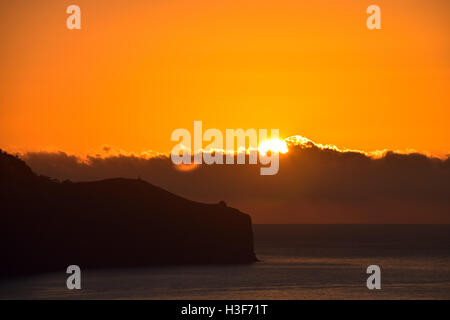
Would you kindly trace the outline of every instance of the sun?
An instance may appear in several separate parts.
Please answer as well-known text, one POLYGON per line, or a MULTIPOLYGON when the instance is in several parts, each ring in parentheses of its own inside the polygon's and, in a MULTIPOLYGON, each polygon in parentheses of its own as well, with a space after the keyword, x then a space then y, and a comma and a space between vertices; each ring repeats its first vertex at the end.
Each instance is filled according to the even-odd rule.
POLYGON ((269 151, 281 153, 283 154, 288 152, 287 144, 284 140, 276 139, 271 139, 263 142, 259 145, 258 150, 260 154, 264 154, 264 155, 269 151))

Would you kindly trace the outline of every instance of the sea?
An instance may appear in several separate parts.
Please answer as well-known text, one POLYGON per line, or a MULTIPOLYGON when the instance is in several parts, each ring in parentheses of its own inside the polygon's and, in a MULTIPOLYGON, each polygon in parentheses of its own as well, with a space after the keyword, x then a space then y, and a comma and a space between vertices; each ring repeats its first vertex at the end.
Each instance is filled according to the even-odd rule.
POLYGON ((0 299, 203 299, 362 299, 450 299, 450 225, 253 225, 256 256, 260 261, 250 265, 230 265, 140 268, 127 269, 84 270, 81 265, 81 290, 68 290, 66 285, 67 275, 65 271, 11 279, 3 279, 0 283, 0 299), (367 273, 367 268, 373 264, 380 268, 380 289, 367 289, 367 279, 372 275, 367 273))

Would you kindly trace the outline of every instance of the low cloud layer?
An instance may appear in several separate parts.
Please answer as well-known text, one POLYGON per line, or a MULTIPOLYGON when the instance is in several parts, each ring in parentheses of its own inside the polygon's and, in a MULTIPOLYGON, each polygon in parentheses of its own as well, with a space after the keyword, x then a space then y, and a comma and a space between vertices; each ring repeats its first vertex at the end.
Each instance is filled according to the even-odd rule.
POLYGON ((225 201, 229 204, 251 214, 255 223, 450 223, 450 159, 438 159, 417 153, 403 154, 388 152, 377 158, 358 152, 341 150, 308 142, 289 146, 289 153, 280 156, 280 170, 276 176, 259 176, 259 165, 201 165, 192 170, 177 170, 167 156, 146 157, 116 154, 109 156, 90 156, 83 160, 62 152, 56 153, 43 152, 22 154, 22 158, 38 173, 62 180, 68 179, 75 181, 95 180, 116 177, 140 178, 178 194, 194 200, 209 202, 225 201))

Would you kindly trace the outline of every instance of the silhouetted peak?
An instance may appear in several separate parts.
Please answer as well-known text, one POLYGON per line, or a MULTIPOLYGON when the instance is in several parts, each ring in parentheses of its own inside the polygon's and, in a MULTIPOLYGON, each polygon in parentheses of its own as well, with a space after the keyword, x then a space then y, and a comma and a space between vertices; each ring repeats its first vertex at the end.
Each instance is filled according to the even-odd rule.
POLYGON ((7 153, 0 149, 0 178, 10 180, 10 179, 23 180, 36 180, 37 176, 31 169, 31 168, 27 166, 25 162, 16 156, 7 153))
POLYGON ((4 263, 0 264, 0 275, 44 271, 61 270, 74 261, 84 266, 93 268, 102 267, 232 263, 251 263, 257 260, 253 251, 253 236, 250 216, 223 204, 207 204, 190 201, 140 179, 115 178, 88 182, 59 182, 36 175, 22 160, 1 151, 0 156, 0 193, 2 208, 0 215, 2 229, 0 233, 0 250, 4 263), (33 261, 33 268, 29 269, 29 261, 33 261), (40 259, 35 259, 37 252, 40 259))

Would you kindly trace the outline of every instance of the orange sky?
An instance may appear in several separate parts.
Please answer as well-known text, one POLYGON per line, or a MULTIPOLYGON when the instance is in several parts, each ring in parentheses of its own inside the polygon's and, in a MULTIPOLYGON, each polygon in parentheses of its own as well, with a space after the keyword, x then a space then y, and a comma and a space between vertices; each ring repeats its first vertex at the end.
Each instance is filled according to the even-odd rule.
POLYGON ((367 151, 379 149, 413 149, 441 154, 450 153, 449 107, 450 61, 450 2, 423 0, 372 1, 228 0, 150 0, 5 1, 0 0, 0 148, 16 151, 59 150, 78 153, 89 152, 107 144, 129 151, 139 152, 150 149, 167 153, 176 144, 169 139, 175 128, 193 128, 193 120, 202 120, 204 128, 279 128, 282 137, 299 134, 318 142, 367 151), (77 3, 82 9, 82 30, 67 30, 66 25, 66 6, 77 3), (366 29, 366 6, 375 3, 381 7, 382 31, 366 29))

